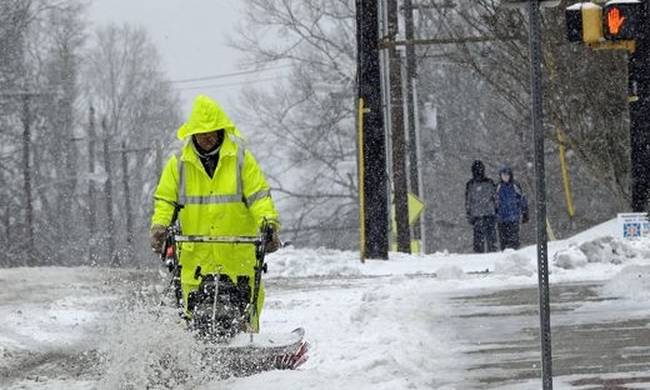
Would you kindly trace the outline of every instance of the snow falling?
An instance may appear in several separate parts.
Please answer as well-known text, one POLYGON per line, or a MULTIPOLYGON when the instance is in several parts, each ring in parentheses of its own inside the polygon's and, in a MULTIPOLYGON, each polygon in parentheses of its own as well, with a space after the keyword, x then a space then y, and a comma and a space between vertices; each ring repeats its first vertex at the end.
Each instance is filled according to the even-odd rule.
MULTIPOLYGON (((557 389, 650 389, 650 226, 646 215, 650 190, 650 99, 645 75, 650 71, 649 1, 546 2, 540 10, 541 77, 531 77, 529 12, 514 0, 223 0, 218 2, 153 0, 0 0, 0 376, 0 389, 234 389, 345 389, 536 390, 542 388, 538 246, 539 231, 548 235, 553 381, 557 389), (228 237, 284 245, 266 256, 265 297, 258 336, 243 332, 223 344, 202 338, 175 306, 170 274, 153 251, 191 231, 170 235, 166 222, 157 238, 151 215, 181 199, 153 199, 165 170, 180 178, 174 158, 185 144, 216 188, 237 188, 236 195, 199 188, 188 208, 206 206, 192 224, 210 226, 212 233, 217 222, 242 230, 260 200, 276 205, 279 215, 265 235, 228 237), (177 129, 189 120, 196 95, 217 100, 241 134, 236 146, 247 149, 228 183, 223 138, 205 151, 193 135, 177 140, 177 129), (540 218, 539 186, 544 176, 547 216, 540 218), (389 258, 360 260, 370 251, 389 258), (233 365, 233 357, 262 363, 233 365), (253 159, 264 174, 250 173, 253 159), (531 81, 543 94, 531 94, 531 81)), ((179 244, 163 255, 183 263, 205 242, 179 244)), ((224 128, 198 129, 207 134, 224 128)))

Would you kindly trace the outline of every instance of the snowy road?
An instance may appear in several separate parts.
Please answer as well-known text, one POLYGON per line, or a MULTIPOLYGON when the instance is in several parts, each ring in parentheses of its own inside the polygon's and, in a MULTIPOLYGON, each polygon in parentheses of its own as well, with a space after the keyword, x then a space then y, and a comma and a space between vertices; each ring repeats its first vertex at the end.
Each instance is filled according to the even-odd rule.
MULTIPOLYGON (((157 307, 164 280, 154 271, 78 268, 0 269, 0 389, 123 389, 162 388, 243 389, 539 389, 536 277, 530 251, 483 256, 440 255, 423 258, 398 256, 391 261, 358 264, 355 253, 289 250, 271 257, 271 271, 267 278, 267 299, 262 326, 265 331, 286 331, 303 325, 312 344, 311 360, 298 371, 265 373, 246 378, 219 379, 197 369, 195 350, 199 347, 176 322, 173 313, 157 307)), ((588 245, 582 249, 589 259, 588 263, 570 242, 553 245, 562 267, 552 267, 552 287, 555 384, 557 389, 650 389, 650 243, 623 244, 608 241, 598 247, 609 255, 595 255, 588 245)))

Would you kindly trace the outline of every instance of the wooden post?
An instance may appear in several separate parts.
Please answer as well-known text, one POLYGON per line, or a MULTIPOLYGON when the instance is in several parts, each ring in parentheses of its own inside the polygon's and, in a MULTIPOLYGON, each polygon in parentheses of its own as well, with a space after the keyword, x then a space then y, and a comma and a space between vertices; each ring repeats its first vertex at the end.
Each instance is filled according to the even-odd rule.
POLYGON ((378 0, 356 0, 357 35, 357 53, 358 97, 364 101, 363 130, 363 143, 359 146, 365 162, 363 169, 363 185, 367 190, 362 194, 364 207, 363 220, 365 236, 364 248, 361 248, 363 258, 380 259, 387 259, 389 246, 388 215, 388 192, 386 168, 386 136, 382 111, 381 90, 381 78, 379 48, 378 0))
MULTIPOLYGON (((417 108, 417 97, 416 93, 417 73, 417 63, 415 45, 414 7, 412 0, 404 0, 405 24, 405 38, 407 42, 406 49, 406 70, 407 76, 406 99, 408 130, 409 180, 409 188, 412 193, 424 200, 420 183, 421 179, 421 175, 419 161, 419 144, 417 116, 416 112, 417 108)), ((413 240, 421 240, 420 248, 422 253, 426 252, 424 236, 424 216, 421 216, 421 223, 413 225, 413 240)))
MULTIPOLYGON (((391 45, 387 48, 389 53, 390 105, 393 174, 393 187, 396 229, 397 237, 397 248, 398 252, 411 253, 410 230, 408 218, 408 180, 406 166, 406 141, 404 121, 401 56, 395 45, 391 45)), ((398 20, 398 0, 387 0, 387 24, 388 39, 395 41, 399 33, 398 20)))

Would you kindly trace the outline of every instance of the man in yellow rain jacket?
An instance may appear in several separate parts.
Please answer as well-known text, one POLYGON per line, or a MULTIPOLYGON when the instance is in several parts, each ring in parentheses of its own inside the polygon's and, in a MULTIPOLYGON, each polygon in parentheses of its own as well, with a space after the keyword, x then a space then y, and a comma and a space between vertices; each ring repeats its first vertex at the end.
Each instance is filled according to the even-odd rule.
MULTIPOLYGON (((264 220, 270 221, 273 239, 267 246, 267 252, 274 252, 280 245, 278 215, 270 194, 270 190, 263 173, 250 151, 246 149, 240 133, 215 100, 200 94, 195 100, 189 120, 178 131, 177 137, 186 143, 179 154, 171 157, 164 168, 154 196, 155 206, 151 229, 151 245, 153 250, 159 253, 163 246, 167 227, 171 222, 175 204, 184 206, 178 216, 183 235, 214 236, 253 236, 258 234, 264 220)), ((251 245, 232 244, 195 243, 183 243, 180 248, 181 280, 184 302, 186 308, 189 293, 197 289, 200 281, 194 278, 195 269, 200 265, 202 274, 218 273, 228 275, 235 284, 238 276, 249 276, 251 292, 254 280, 255 250, 251 245)), ((261 312, 264 299, 263 286, 260 290, 257 314, 261 312)), ((259 315, 252 320, 255 330, 259 330, 259 315)))

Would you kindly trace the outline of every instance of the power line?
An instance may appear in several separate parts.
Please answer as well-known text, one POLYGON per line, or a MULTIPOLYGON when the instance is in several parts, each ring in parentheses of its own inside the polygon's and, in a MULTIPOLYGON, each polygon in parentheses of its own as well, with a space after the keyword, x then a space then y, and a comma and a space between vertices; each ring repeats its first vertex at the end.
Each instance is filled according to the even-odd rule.
POLYGON ((205 76, 197 78, 192 78, 175 80, 171 80, 170 83, 178 84, 183 83, 190 83, 194 82, 221 79, 235 77, 245 75, 261 73, 272 70, 277 70, 291 68, 293 65, 281 65, 283 66, 269 67, 271 68, 255 69, 251 70, 220 74, 205 76))
POLYGON ((229 83, 215 84, 199 86, 184 87, 176 88, 177 90, 182 91, 196 90, 205 89, 222 88, 236 86, 261 83, 277 80, 286 78, 283 76, 276 76, 278 77, 273 77, 261 79, 229 83))

